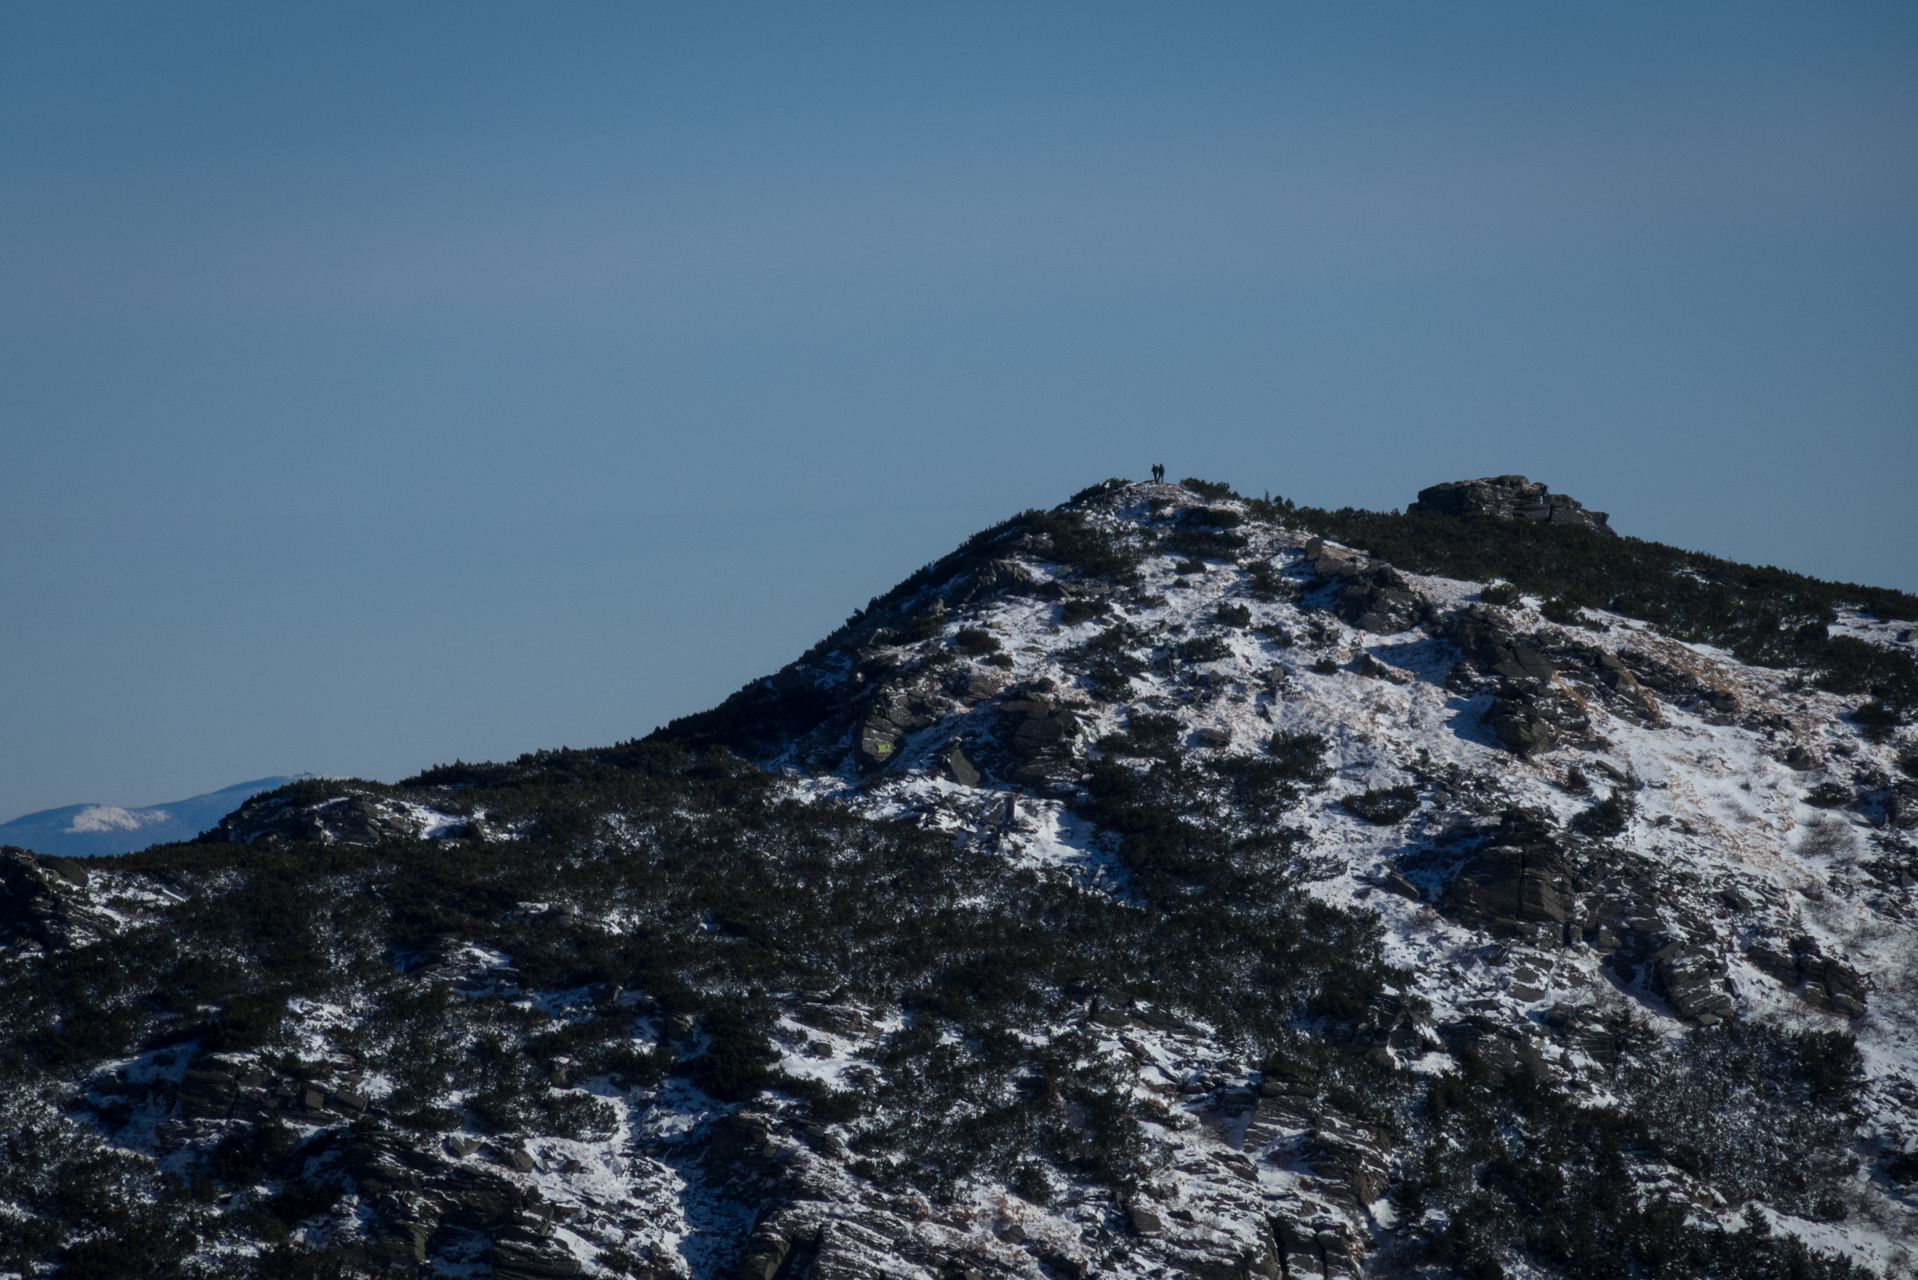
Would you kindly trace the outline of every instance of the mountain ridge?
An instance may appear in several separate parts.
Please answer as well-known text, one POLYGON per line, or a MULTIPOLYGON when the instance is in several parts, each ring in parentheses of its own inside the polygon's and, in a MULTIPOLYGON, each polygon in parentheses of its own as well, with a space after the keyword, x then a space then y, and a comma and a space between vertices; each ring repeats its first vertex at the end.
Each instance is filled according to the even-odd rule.
POLYGON ((10 852, 0 865, 6 1131, 49 1154, 0 1171, 0 1268, 50 1260, 71 1274, 896 1277, 1510 1275, 1909 1275, 1918 1165, 1913 890, 1918 884, 1918 750, 1912 739, 1910 597, 1735 565, 1562 521, 1316 510, 1215 485, 1108 482, 985 531, 875 600, 796 661, 709 711, 614 747, 436 767, 397 784, 312 778, 251 799, 198 840, 77 867, 10 852))
POLYGON ((25 814, 0 825, 0 844, 19 845, 50 856, 87 857, 127 853, 150 844, 186 841, 210 827, 252 795, 278 788, 307 775, 279 775, 256 779, 176 801, 139 807, 93 804, 66 805, 25 814))

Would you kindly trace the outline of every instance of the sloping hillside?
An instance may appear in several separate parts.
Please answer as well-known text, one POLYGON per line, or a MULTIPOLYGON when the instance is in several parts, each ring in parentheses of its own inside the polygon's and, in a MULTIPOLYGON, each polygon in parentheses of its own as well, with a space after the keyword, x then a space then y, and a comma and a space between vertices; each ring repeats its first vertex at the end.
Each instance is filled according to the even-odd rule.
POLYGON ((1918 1167, 1918 981, 1913 955, 1918 809, 1912 597, 1728 564, 1555 515, 1322 512, 1196 483, 1101 486, 986 531, 866 607, 796 663, 642 742, 435 768, 397 785, 311 779, 251 800, 201 841, 85 864, 5 855, 1 1272, 52 1264, 68 1275, 922 1276, 1821 1276, 1910 1274, 1918 1167))

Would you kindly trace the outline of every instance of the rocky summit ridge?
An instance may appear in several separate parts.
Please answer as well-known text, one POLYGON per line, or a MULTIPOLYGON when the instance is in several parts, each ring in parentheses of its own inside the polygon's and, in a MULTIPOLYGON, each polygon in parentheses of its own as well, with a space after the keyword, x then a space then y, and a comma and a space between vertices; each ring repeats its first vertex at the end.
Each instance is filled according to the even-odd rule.
POLYGON ((1427 489, 1405 514, 1316 510, 1211 484, 1103 484, 985 531, 872 602, 798 660, 704 713, 615 747, 437 767, 398 784, 311 778, 249 800, 196 841, 80 863, 9 848, 0 857, 0 1275, 839 1278, 1910 1276, 1918 1248, 1918 739, 1918 600, 1641 543, 1518 476, 1427 489))

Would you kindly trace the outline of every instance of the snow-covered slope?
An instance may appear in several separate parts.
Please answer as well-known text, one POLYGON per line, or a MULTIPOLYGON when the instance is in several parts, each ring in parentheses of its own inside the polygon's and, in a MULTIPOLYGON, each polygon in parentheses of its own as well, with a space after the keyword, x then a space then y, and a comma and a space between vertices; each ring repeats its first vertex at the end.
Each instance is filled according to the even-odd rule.
MULTIPOLYGON (((1768 1275, 1911 1274, 1918 1229, 1918 930, 1912 922, 1918 763, 1908 731, 1791 668, 1762 668, 1619 615, 1400 570, 1292 527, 1271 508, 1167 485, 1113 486, 983 536, 901 587, 792 666, 646 744, 429 773, 399 787, 310 783, 255 800, 221 824, 226 844, 99 865, 83 886, 18 856, 10 873, 15 972, 137 936, 285 874, 340 895, 317 936, 334 949, 259 1005, 271 973, 258 939, 230 942, 253 981, 180 1002, 176 1031, 49 1067, 111 1146, 207 1184, 189 1267, 343 1264, 448 1275, 847 1276, 1768 1275), (270 1125, 294 1153, 259 1154, 270 1125)), ((1909 626, 1850 612, 1832 630, 1890 650, 1909 645, 1909 626)), ((53 1125, 23 1100, 9 1123, 53 1125)))

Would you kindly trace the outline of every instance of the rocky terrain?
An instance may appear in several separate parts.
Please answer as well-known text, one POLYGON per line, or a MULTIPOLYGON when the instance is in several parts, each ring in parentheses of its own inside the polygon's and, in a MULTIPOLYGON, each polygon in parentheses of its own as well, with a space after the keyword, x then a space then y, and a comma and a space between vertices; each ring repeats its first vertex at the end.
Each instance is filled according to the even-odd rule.
POLYGON ((1918 737, 1918 598, 1737 565, 1613 534, 1602 515, 1515 476, 1428 488, 1404 515, 1310 509, 1209 484, 1106 484, 991 528, 874 601, 797 661, 708 711, 617 747, 437 767, 398 784, 308 779, 252 799, 194 842, 82 862, 8 849, 0 859, 1 1276, 865 1277, 1910 1276, 1918 1249, 1918 737))
POLYGON ((1421 490, 1411 510, 1463 517, 1484 516, 1580 526, 1605 534, 1612 534, 1607 513, 1586 510, 1581 503, 1565 494, 1550 494, 1547 485, 1530 481, 1519 474, 1465 481, 1448 482, 1421 490))

